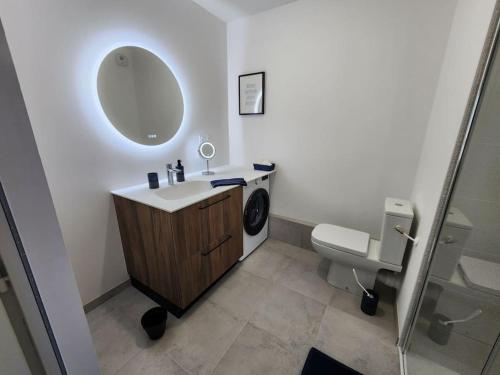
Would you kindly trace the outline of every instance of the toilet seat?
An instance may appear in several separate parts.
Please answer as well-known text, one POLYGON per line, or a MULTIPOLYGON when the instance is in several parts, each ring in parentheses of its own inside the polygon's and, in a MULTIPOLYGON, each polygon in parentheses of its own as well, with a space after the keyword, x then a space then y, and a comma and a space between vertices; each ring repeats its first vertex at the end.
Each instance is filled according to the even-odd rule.
POLYGON ((316 243, 332 249, 333 250, 349 253, 361 257, 367 257, 368 253, 368 247, 370 238, 368 233, 363 232, 330 224, 318 224, 312 232, 312 240, 316 243))

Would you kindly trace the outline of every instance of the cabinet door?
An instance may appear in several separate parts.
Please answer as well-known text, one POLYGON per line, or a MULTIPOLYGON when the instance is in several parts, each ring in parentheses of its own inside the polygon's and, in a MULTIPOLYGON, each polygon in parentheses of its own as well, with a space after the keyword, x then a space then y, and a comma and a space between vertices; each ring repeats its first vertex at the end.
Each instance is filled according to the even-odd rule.
POLYGON ((237 187, 215 197, 209 202, 200 205, 200 209, 203 223, 203 237, 206 242, 201 255, 205 258, 203 263, 206 268, 205 274, 207 278, 206 281, 209 286, 226 272, 242 255, 242 187, 237 187))
POLYGON ((171 255, 173 249, 171 226, 171 217, 169 213, 120 197, 114 196, 115 205, 126 264, 129 275, 136 280, 172 302, 177 304, 180 300, 179 284, 176 276, 176 267, 175 260, 171 255))
POLYGON ((175 218, 172 225, 174 236, 176 262, 178 267, 183 299, 182 308, 186 307, 235 263, 242 254, 242 188, 238 187, 217 195, 175 213, 175 218))
POLYGON ((206 268, 203 264, 204 260, 201 254, 206 242, 203 237, 203 224, 199 209, 197 205, 192 205, 175 213, 172 223, 172 228, 174 240, 174 253, 181 294, 181 302, 179 306, 184 309, 206 289, 206 268))

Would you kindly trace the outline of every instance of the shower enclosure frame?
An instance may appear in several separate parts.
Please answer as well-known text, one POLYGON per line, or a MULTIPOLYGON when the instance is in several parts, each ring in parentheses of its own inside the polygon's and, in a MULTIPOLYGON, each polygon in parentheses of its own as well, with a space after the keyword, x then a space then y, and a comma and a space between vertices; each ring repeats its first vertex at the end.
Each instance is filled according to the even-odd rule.
MULTIPOLYGON (((435 218, 431 229, 430 240, 424 254, 424 261, 421 267, 417 281, 416 290, 420 291, 418 296, 414 298, 410 307, 410 318, 403 327, 399 344, 404 362, 406 353, 409 347, 413 331, 415 327, 420 309, 426 289, 430 274, 430 270, 438 242, 440 232, 446 217, 455 184, 464 162, 464 156, 476 118, 484 89, 495 53, 499 49, 500 27, 500 0, 497 0, 487 35, 466 108, 444 184, 435 218)), ((487 363, 483 370, 487 368, 487 363)))

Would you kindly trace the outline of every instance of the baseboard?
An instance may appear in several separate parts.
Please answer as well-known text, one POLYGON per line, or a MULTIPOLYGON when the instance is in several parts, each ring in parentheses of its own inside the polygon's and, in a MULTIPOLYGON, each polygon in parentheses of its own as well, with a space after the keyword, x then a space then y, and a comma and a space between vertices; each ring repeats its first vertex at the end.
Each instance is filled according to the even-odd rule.
POLYGON ((305 226, 314 228, 317 224, 318 223, 315 223, 303 220, 292 218, 285 216, 272 213, 270 213, 270 215, 271 217, 287 221, 305 226))
POLYGON ((130 280, 128 280, 124 282, 115 287, 88 303, 83 306, 84 312, 87 313, 93 310, 108 300, 121 292, 129 286, 131 285, 130 280))
POLYGON ((311 242, 311 234, 315 224, 286 217, 274 214, 270 214, 269 219, 269 238, 285 242, 295 246, 309 250, 313 250, 311 242))

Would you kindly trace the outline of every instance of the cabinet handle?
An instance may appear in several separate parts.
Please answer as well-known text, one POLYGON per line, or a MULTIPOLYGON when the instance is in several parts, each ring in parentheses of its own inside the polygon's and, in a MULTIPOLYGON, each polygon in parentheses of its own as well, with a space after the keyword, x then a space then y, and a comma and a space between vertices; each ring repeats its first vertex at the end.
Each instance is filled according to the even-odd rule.
POLYGON ((205 209, 209 207, 219 203, 231 197, 230 193, 229 195, 226 196, 216 201, 211 203, 204 206, 200 206, 198 207, 201 211, 201 209, 205 209))
POLYGON ((209 255, 209 254, 217 249, 221 246, 226 242, 232 238, 232 236, 230 235, 226 235, 222 241, 219 244, 205 252, 202 252, 202 255, 205 256, 209 255))

